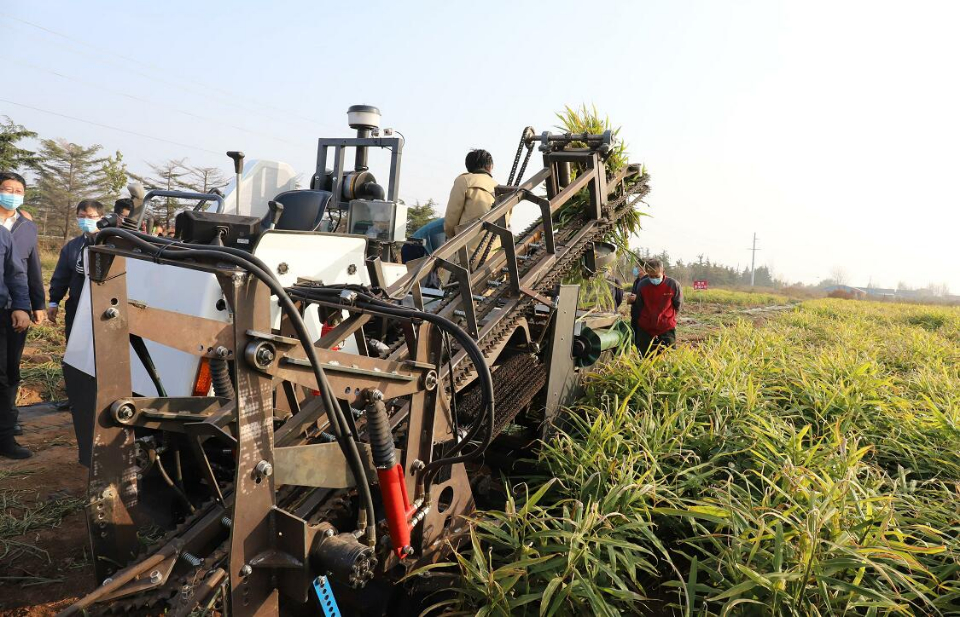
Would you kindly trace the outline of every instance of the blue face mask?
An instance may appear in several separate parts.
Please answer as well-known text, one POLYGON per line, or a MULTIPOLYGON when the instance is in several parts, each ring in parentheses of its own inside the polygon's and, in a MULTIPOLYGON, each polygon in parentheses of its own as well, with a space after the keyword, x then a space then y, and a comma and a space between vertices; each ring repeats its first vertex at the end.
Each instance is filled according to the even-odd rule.
POLYGON ((80 229, 85 233, 94 233, 98 231, 97 224, 97 220, 93 219, 82 218, 78 218, 77 223, 80 229))
POLYGON ((651 283, 655 285, 660 285, 663 280, 663 276, 656 278, 650 278, 651 283))
POLYGON ((640 272, 638 267, 635 267, 633 270, 633 275, 635 276, 639 276, 639 272, 640 272))
POLYGON ((15 210, 21 206, 25 196, 11 193, 0 193, 0 206, 7 210, 15 210))

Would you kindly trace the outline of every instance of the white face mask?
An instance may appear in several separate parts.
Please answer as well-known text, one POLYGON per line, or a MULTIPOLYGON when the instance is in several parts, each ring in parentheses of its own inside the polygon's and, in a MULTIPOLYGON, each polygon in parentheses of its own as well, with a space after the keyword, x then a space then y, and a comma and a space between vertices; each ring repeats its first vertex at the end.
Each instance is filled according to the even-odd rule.
POLYGON ((661 274, 661 276, 656 278, 650 276, 650 280, 652 284, 657 285, 661 284, 664 278, 661 274))

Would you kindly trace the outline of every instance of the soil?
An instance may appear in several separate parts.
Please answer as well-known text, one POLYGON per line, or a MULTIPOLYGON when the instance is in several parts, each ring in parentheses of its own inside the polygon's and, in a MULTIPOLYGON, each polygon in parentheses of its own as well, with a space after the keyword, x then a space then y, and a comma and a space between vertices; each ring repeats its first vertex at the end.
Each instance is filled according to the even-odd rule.
MULTIPOLYGON (((35 529, 19 536, 0 536, 0 615, 17 617, 53 615, 90 590, 95 584, 89 554, 86 524, 80 502, 72 500, 85 498, 87 470, 78 463, 76 442, 69 411, 58 411, 55 405, 43 404, 30 407, 21 405, 20 419, 25 434, 17 440, 35 453, 32 458, 20 462, 0 458, 0 495, 5 499, 15 499, 28 508, 34 508, 47 502, 69 503, 72 507, 56 527, 35 529)), ((5 500, 4 515, 11 514, 19 518, 23 517, 23 509, 8 508, 5 500)))

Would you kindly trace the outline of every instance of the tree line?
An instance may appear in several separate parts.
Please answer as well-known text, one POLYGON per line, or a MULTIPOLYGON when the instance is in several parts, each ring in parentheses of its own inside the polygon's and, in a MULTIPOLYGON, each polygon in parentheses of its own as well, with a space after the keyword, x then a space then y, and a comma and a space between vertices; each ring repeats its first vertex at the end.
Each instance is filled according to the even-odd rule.
MULTIPOLYGON (((229 178, 220 168, 190 165, 186 158, 146 164, 150 170, 142 175, 129 170, 121 152, 106 155, 101 144, 79 145, 60 138, 38 139, 38 134, 4 116, 0 123, 0 170, 17 172, 30 178, 23 208, 29 212, 38 226, 41 235, 58 236, 65 240, 78 232, 74 223, 76 205, 83 199, 96 199, 111 209, 115 200, 121 197, 129 180, 140 181, 146 189, 181 190, 205 193, 227 186, 229 178), (21 141, 39 139, 36 151, 21 146, 21 141)), ((149 213, 163 228, 171 225, 176 211, 184 205, 172 198, 151 201, 149 213)))

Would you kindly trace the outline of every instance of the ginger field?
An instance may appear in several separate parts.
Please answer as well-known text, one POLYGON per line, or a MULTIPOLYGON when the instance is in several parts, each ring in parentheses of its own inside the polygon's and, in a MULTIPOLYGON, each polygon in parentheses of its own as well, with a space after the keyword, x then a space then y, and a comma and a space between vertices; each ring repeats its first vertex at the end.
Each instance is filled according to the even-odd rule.
POLYGON ((816 299, 783 311, 764 323, 740 318, 673 352, 644 360, 630 353, 591 376, 582 404, 568 413, 559 436, 540 450, 531 471, 506 480, 510 497, 505 509, 480 513, 470 541, 455 559, 457 597, 440 599, 434 610, 486 615, 960 615, 960 309, 816 299))

